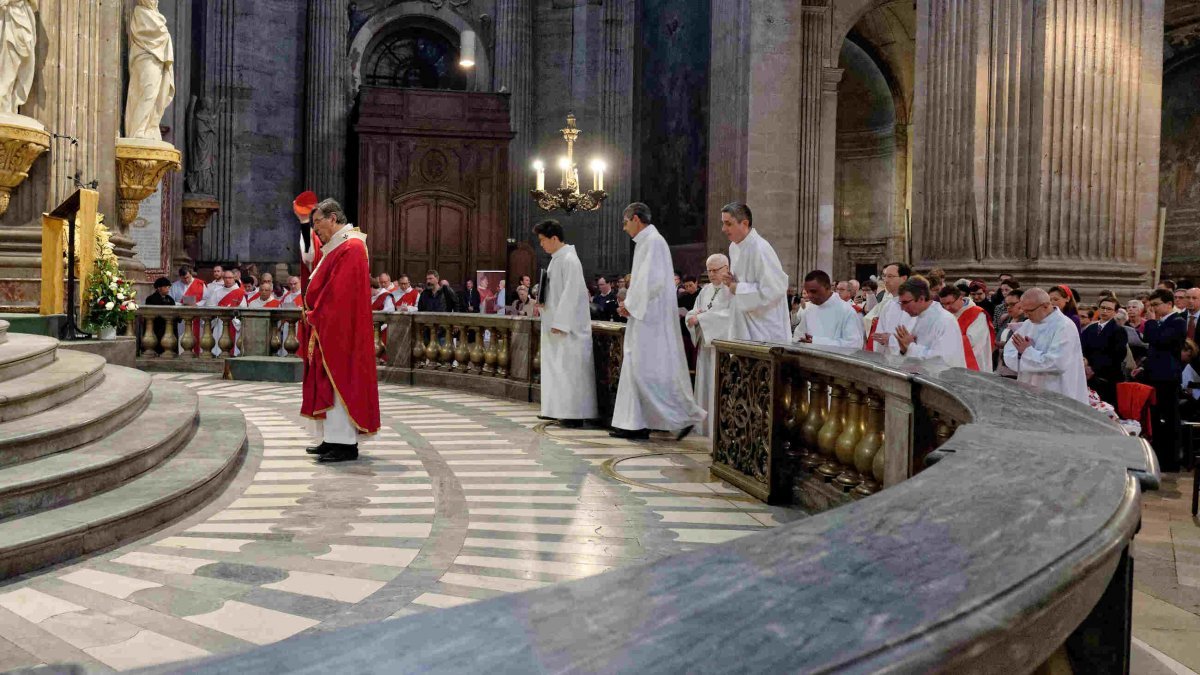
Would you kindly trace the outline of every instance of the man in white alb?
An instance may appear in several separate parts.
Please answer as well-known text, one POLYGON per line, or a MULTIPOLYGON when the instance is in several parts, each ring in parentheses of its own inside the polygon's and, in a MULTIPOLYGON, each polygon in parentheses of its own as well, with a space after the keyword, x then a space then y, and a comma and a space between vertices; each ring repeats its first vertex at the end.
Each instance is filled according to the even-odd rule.
MULTIPOLYGON (((709 283, 701 289, 692 310, 688 312, 685 319, 687 326, 698 349, 695 380, 695 399, 706 411, 708 415, 698 433, 703 436, 712 436, 712 422, 715 416, 715 398, 716 354, 711 341, 731 339, 733 327, 731 313, 732 295, 726 286, 716 283, 709 283)), ((728 272, 729 260, 725 255, 717 253, 710 256, 705 263, 710 280, 728 272)))
POLYGON ((579 427, 584 421, 596 418, 598 411, 594 369, 589 296, 581 264, 574 246, 564 243, 564 229, 557 220, 544 220, 533 228, 543 250, 552 257, 546 273, 546 287, 541 289, 541 416, 558 420, 565 427, 579 427))
POLYGON ((668 245, 651 221, 650 208, 642 203, 632 203, 623 212, 623 228, 636 244, 630 283, 619 314, 628 319, 624 341, 623 360, 612 422, 614 438, 647 439, 651 429, 678 430, 676 440, 683 440, 705 417, 705 412, 694 399, 682 342, 672 261, 668 245))
POLYGON ((829 274, 820 270, 814 270, 805 277, 803 287, 808 296, 809 304, 795 330, 793 341, 816 345, 860 349, 864 346, 863 326, 859 316, 852 306, 835 293, 829 274))
POLYGON ((773 248, 753 227, 751 209, 741 202, 733 202, 721 208, 722 230, 730 241, 729 268, 712 281, 727 287, 734 298, 730 306, 733 339, 774 342, 787 342, 791 331, 787 294, 788 279, 773 248))
POLYGON ((883 269, 883 279, 885 290, 884 298, 867 316, 868 341, 867 350, 896 355, 900 353, 899 345, 894 336, 896 329, 901 325, 910 331, 916 319, 902 309, 897 298, 900 286, 908 280, 911 275, 911 269, 907 264, 900 262, 892 262, 883 269))
POLYGON ((898 301, 903 310, 916 319, 911 329, 900 325, 896 330, 895 335, 901 354, 924 360, 941 358, 948 366, 966 368, 965 339, 959 328, 957 320, 934 299, 928 282, 919 277, 912 277, 899 288, 898 301))
POLYGON ((1078 329, 1071 320, 1054 307, 1047 292, 1039 288, 1029 288, 1022 294, 1019 305, 1027 320, 1020 324, 1005 347, 1003 358, 1006 366, 1017 373, 1017 380, 1050 391, 1055 391, 1085 404, 1090 402, 1078 329))

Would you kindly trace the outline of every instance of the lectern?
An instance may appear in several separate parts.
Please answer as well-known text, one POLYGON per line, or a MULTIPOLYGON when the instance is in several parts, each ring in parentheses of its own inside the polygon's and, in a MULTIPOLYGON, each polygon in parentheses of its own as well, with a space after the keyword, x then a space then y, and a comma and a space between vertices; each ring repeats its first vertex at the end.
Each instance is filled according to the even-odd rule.
POLYGON ((73 263, 66 266, 66 321, 60 332, 60 340, 71 340, 92 337, 79 328, 78 321, 82 319, 82 311, 78 317, 76 309, 82 304, 76 296, 77 275, 82 275, 85 284, 95 262, 95 233, 99 195, 96 190, 78 189, 51 212, 43 215, 42 258, 42 276, 40 310, 41 315, 58 314, 64 311, 62 238, 66 228, 68 262, 74 261, 78 251, 79 269, 73 263))

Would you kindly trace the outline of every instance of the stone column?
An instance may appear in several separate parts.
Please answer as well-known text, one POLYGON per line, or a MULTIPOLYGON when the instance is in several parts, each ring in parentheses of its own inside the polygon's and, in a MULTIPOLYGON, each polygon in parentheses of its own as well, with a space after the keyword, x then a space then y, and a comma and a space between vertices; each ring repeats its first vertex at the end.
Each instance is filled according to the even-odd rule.
POLYGON ((725 249, 725 238, 720 229, 720 209, 733 199, 745 199, 747 191, 747 140, 751 52, 751 0, 714 0, 711 4, 711 72, 721 76, 713 79, 710 87, 709 120, 708 202, 706 212, 708 246, 710 253, 725 249))
MULTIPOLYGON (((167 18, 175 49, 175 71, 176 93, 173 103, 166 112, 163 124, 170 128, 169 138, 165 136, 183 155, 183 166, 188 167, 188 114, 192 92, 192 0, 174 0, 160 3, 160 9, 167 18)), ((168 277, 174 279, 170 269, 193 262, 184 249, 182 210, 185 170, 170 172, 164 177, 164 186, 170 185, 164 192, 164 217, 169 223, 166 237, 162 243, 163 250, 167 253, 168 277)))
POLYGON ((915 262, 919 265, 941 264, 952 276, 971 274, 993 278, 998 271, 1012 271, 1025 283, 1066 282, 1090 292, 1102 287, 1116 290, 1148 287, 1155 253, 1163 14, 1163 0, 1068 1, 1000 0, 937 0, 918 4, 917 77, 915 116, 913 221, 915 262))
POLYGON ((307 66, 305 110, 306 114, 305 143, 305 187, 314 191, 322 198, 333 198, 344 204, 346 195, 346 150, 349 115, 350 68, 347 53, 347 40, 349 25, 346 4, 343 0, 308 0, 307 66))
POLYGON ((496 38, 495 42, 496 64, 493 80, 493 91, 507 91, 511 96, 510 112, 512 129, 516 135, 510 143, 509 158, 511 182, 509 237, 518 240, 524 239, 533 217, 531 211, 533 204, 528 192, 533 186, 531 166, 534 129, 533 100, 533 3, 523 0, 496 0, 496 38))
MULTIPOLYGON (((7 308, 36 308, 40 293, 40 215, 59 203, 76 189, 76 176, 84 185, 96 180, 101 194, 100 209, 115 232, 117 224, 114 142, 119 133, 122 104, 122 6, 120 0, 44 0, 39 4, 37 60, 31 96, 19 112, 40 121, 50 133, 69 138, 53 138, 50 151, 35 162, 27 180, 15 191, 9 209, 0 220, 0 289, 7 308)), ((118 248, 124 266, 132 268, 128 245, 118 248)))
POLYGON ((208 97, 214 108, 216 134, 214 156, 214 194, 222 207, 212 218, 202 234, 199 258, 206 261, 224 262, 236 258, 237 248, 233 242, 235 213, 231 207, 234 190, 234 146, 238 133, 233 124, 239 80, 235 66, 235 52, 238 38, 234 0, 209 0, 205 9, 201 43, 195 47, 202 50, 203 57, 195 93, 208 97))
MULTIPOLYGON (((844 73, 842 69, 825 67, 821 72, 821 105, 819 125, 819 149, 814 153, 811 147, 802 148, 803 157, 808 158, 811 154, 817 154, 816 168, 819 178, 817 182, 816 226, 815 231, 806 231, 799 242, 797 257, 799 264, 792 282, 801 285, 804 275, 816 268, 833 274, 833 249, 835 234, 835 217, 834 206, 836 195, 837 122, 838 86, 844 73)), ((811 217, 812 207, 802 203, 802 217, 811 217)), ((820 32, 816 36, 819 40, 824 33, 820 32)))

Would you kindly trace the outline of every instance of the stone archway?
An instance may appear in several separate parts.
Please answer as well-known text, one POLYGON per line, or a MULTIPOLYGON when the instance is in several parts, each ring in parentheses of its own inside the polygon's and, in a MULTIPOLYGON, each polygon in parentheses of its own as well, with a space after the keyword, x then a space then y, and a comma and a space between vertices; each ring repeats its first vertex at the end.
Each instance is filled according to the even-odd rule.
MULTIPOLYGON (((374 45, 403 22, 415 20, 439 24, 458 37, 465 31, 478 29, 448 8, 438 9, 428 3, 415 0, 403 0, 372 16, 355 35, 349 50, 352 91, 358 92, 364 82, 364 64, 374 45)), ((476 51, 475 81, 481 83, 491 83, 491 63, 488 47, 481 40, 476 51)))

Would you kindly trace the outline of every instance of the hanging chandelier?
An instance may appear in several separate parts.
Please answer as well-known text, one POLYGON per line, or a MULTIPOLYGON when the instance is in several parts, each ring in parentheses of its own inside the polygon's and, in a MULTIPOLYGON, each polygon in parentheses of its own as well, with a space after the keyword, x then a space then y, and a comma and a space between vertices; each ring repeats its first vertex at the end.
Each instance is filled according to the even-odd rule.
POLYGON ((599 209, 607 195, 604 188, 605 163, 597 158, 589 164, 593 175, 593 189, 584 192, 580 190, 579 171, 574 159, 574 143, 581 132, 576 126, 576 119, 573 113, 567 115, 567 126, 560 131, 567 145, 566 155, 559 159, 558 166, 562 173, 559 187, 551 190, 546 190, 545 183, 546 166, 541 160, 535 160, 533 167, 536 173, 536 188, 530 192, 539 207, 547 211, 561 210, 568 214, 578 211, 591 211, 599 209))

